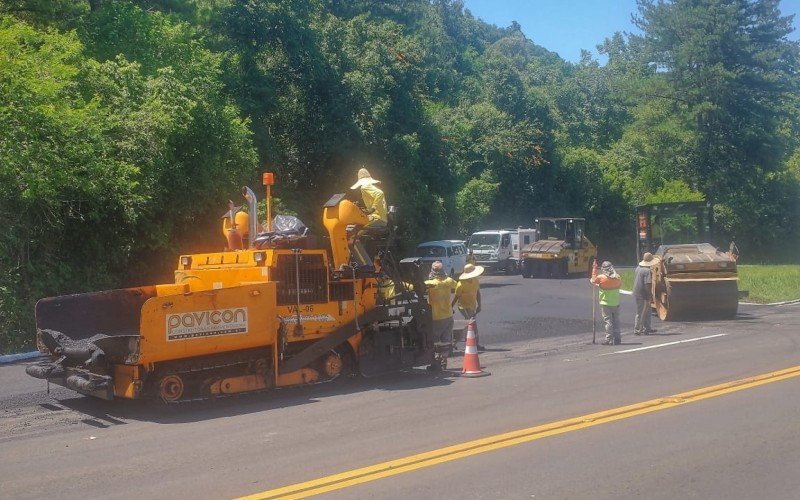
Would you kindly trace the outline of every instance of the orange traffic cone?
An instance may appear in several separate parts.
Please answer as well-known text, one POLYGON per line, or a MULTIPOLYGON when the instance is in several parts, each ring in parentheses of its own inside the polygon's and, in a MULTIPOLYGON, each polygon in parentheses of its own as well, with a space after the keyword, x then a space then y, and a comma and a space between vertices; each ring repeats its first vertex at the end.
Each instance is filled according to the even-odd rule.
POLYGON ((478 356, 477 343, 475 332, 475 320, 470 318, 468 325, 461 376, 475 378, 490 375, 490 373, 482 370, 480 364, 478 356))

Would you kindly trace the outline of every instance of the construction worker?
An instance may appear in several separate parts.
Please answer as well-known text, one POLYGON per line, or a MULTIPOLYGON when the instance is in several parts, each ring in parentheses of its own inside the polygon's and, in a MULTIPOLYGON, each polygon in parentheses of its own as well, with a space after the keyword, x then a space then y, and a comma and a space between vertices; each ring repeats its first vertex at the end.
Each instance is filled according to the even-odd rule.
MULTIPOLYGON (((458 308, 463 317, 468 320, 473 319, 481 310, 481 302, 480 287, 478 278, 484 271, 484 267, 469 263, 464 266, 464 271, 460 276, 453 301, 452 306, 458 305, 458 308)), ((477 325, 475 325, 476 344, 479 351, 483 351, 486 349, 479 343, 477 325)))
POLYGON ((378 290, 384 301, 390 305, 395 305, 397 300, 396 295, 403 291, 413 291, 414 288, 412 284, 406 282, 402 282, 402 288, 398 288, 393 280, 388 276, 382 273, 377 279, 378 290))
POLYGON ((652 277, 651 268, 659 263, 659 258, 653 256, 651 252, 646 252, 643 256, 636 269, 634 275, 633 294, 636 301, 636 312, 634 324, 634 335, 647 335, 656 331, 651 328, 651 309, 652 287, 652 277))
POLYGON ((356 238, 351 242, 354 261, 357 265, 367 267, 376 266, 375 261, 382 238, 386 236, 388 229, 388 218, 386 201, 383 191, 375 185, 381 182, 373 178, 367 169, 362 167, 358 171, 356 183, 351 186, 352 190, 360 189, 365 211, 369 222, 357 231, 356 238))
POLYGON ((599 303, 601 308, 601 312, 605 325, 606 337, 602 344, 607 345, 617 345, 621 343, 621 338, 619 312, 621 280, 610 261, 604 261, 601 266, 599 275, 598 272, 597 262, 595 259, 592 269, 592 275, 590 279, 592 284, 599 286, 599 303))
POLYGON ((381 182, 373 178, 367 169, 363 167, 359 169, 357 176, 357 182, 351 186, 351 190, 360 189, 363 202, 370 222, 365 229, 383 229, 387 227, 388 221, 386 200, 383 191, 376 186, 381 182))
POLYGON ((451 295, 457 286, 456 281, 446 275, 441 261, 434 261, 431 267, 429 279, 424 282, 428 292, 428 302, 431 306, 432 316, 432 334, 435 348, 437 352, 433 364, 427 369, 435 371, 439 371, 446 367, 447 359, 452 348, 452 337, 454 321, 451 295))

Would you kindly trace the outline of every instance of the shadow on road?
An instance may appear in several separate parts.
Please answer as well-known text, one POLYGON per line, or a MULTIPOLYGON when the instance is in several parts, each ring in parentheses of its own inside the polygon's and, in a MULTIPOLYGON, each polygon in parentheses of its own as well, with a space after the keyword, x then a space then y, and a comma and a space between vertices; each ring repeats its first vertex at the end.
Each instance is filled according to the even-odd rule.
POLYGON ((501 288, 511 286, 517 286, 520 284, 516 282, 483 282, 479 285, 481 289, 486 289, 501 288))
POLYGON ((550 278, 542 277, 522 278, 526 281, 530 281, 534 282, 539 281, 545 282, 556 283, 563 280, 571 281, 583 279, 587 279, 588 281, 589 276, 585 274, 579 273, 574 273, 567 276, 555 277, 550 278))
MULTIPOLYGON (((500 353, 505 352, 511 352, 513 349, 503 348, 486 348, 486 349, 479 351, 479 355, 485 352, 496 352, 500 353)), ((463 349, 455 351, 451 354, 450 359, 457 358, 461 358, 465 355, 463 349)))
MULTIPOLYGON (((125 420, 147 421, 162 424, 175 424, 201 421, 247 414, 319 402, 326 397, 345 395, 375 390, 390 391, 403 391, 429 387, 450 385, 457 375, 454 371, 431 374, 421 369, 410 372, 365 378, 346 379, 318 385, 272 390, 207 400, 167 405, 159 401, 123 400, 108 401, 81 396, 57 401, 63 406, 87 416, 82 422, 95 427, 102 428, 125 424, 125 420)), ((54 411, 64 410, 55 405, 43 404, 39 406, 54 411)))

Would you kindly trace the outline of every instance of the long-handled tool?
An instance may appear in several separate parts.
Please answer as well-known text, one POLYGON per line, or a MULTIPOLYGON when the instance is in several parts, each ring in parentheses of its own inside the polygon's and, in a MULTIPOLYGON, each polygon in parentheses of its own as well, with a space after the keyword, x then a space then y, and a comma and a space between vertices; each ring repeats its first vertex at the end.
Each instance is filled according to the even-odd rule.
MULTIPOLYGON (((591 290, 592 316, 592 344, 596 344, 596 303, 597 305, 596 288, 595 284, 590 282, 591 290)), ((590 268, 596 265, 596 259, 593 259, 590 268)))

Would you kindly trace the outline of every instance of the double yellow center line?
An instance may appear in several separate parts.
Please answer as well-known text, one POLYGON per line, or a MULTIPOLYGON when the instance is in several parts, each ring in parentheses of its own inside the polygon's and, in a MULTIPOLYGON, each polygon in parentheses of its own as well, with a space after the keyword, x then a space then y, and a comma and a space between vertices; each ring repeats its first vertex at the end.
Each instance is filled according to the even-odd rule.
POLYGON ((557 435, 674 407, 748 389, 766 384, 800 376, 800 365, 791 368, 666 397, 604 411, 488 437, 374 465, 258 493, 240 498, 249 500, 303 498, 348 487, 479 454, 537 440, 547 437, 557 435))

